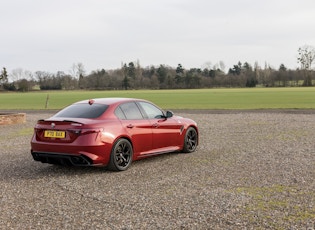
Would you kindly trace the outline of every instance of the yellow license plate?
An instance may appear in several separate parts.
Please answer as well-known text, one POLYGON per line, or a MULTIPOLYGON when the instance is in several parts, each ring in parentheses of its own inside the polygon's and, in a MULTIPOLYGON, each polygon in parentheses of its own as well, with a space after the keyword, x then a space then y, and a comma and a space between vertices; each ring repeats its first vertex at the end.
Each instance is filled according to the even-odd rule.
POLYGON ((55 138, 65 138, 65 131, 59 131, 45 130, 44 135, 44 137, 55 138))

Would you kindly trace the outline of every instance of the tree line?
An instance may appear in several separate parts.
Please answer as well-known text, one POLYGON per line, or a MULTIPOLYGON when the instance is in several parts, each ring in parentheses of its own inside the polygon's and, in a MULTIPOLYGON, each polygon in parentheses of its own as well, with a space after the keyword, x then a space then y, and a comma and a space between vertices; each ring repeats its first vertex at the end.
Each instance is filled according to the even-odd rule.
POLYGON ((137 62, 131 62, 122 64, 121 68, 113 70, 107 70, 103 69, 93 71, 89 74, 85 74, 83 63, 74 64, 71 73, 67 74, 63 72, 52 73, 41 71, 33 73, 19 69, 13 71, 11 77, 16 80, 8 82, 8 74, 5 66, 2 70, 0 76, 0 89, 12 91, 28 91, 33 90, 37 87, 41 90, 73 90, 77 89, 88 90, 155 89, 182 89, 205 88, 230 87, 276 87, 299 86, 314 86, 315 74, 312 65, 315 58, 315 51, 314 47, 306 45, 298 49, 298 61, 302 67, 294 70, 289 69, 282 63, 277 70, 266 64, 262 69, 256 62, 253 66, 246 62, 239 62, 234 65, 226 73, 223 71, 224 63, 210 67, 186 69, 180 64, 175 68, 165 65, 143 67, 137 62))

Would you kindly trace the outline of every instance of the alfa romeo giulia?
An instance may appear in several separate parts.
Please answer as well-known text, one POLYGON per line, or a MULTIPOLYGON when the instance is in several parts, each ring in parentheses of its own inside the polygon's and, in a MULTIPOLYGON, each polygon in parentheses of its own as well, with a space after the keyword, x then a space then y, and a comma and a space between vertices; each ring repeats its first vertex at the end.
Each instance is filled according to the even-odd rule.
POLYGON ((190 119, 176 116, 170 111, 164 111, 154 104, 146 100, 127 98, 99 98, 77 102, 61 110, 51 117, 47 119, 38 120, 34 128, 34 132, 31 142, 31 153, 34 160, 44 163, 80 166, 107 166, 108 170, 119 171, 126 170, 130 165, 132 161, 159 154, 174 152, 179 152, 190 153, 196 150, 198 143, 198 128, 196 122, 190 119))

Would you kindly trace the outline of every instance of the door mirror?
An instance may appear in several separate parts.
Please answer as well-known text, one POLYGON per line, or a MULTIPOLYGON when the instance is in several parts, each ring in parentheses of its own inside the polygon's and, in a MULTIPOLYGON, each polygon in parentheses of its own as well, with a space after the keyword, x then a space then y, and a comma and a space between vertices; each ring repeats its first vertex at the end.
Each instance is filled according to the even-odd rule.
POLYGON ((174 113, 173 115, 173 112, 169 111, 166 111, 166 118, 170 118, 173 117, 174 113))

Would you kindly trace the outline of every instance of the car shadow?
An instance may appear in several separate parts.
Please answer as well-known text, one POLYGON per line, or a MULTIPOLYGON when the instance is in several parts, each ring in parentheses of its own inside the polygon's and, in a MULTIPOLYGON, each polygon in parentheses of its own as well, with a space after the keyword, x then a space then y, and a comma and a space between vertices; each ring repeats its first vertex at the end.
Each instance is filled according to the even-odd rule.
POLYGON ((4 165, 0 163, 0 181, 19 180, 19 179, 24 180, 28 180, 44 178, 48 177, 55 178, 67 175, 69 176, 73 175, 96 174, 112 173, 111 171, 107 171, 105 167, 79 167, 45 164, 31 160, 33 159, 27 159, 22 160, 18 160, 9 164, 4 165))
MULTIPOLYGON (((44 163, 37 162, 27 155, 23 155, 23 158, 17 158, 8 162, 0 162, 0 181, 21 180, 28 180, 45 178, 49 177, 51 178, 55 178, 67 176, 75 176, 88 174, 90 175, 109 174, 120 173, 122 172, 109 171, 106 167, 102 166, 98 167, 96 166, 92 167, 88 166, 71 166, 55 165, 44 163)), ((156 167, 157 165, 164 164, 177 155, 182 153, 167 153, 159 155, 153 156, 132 162, 131 166, 126 171, 142 170, 152 167, 156 167)))

